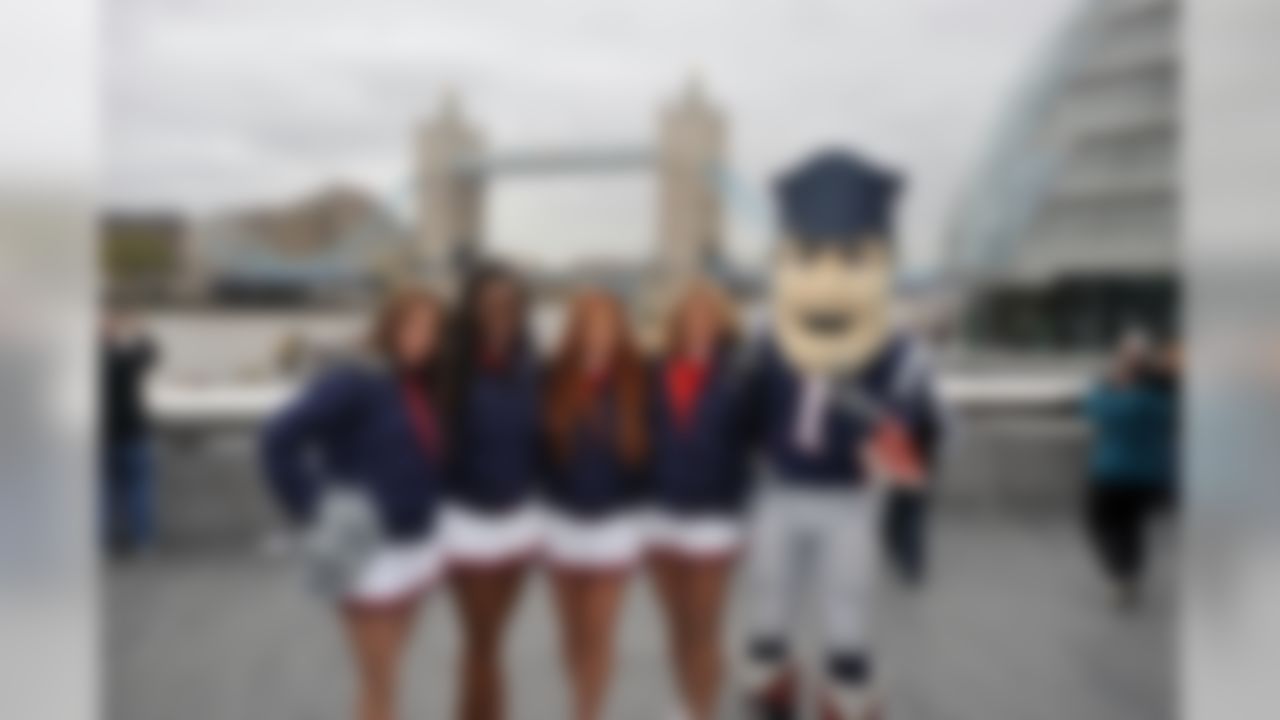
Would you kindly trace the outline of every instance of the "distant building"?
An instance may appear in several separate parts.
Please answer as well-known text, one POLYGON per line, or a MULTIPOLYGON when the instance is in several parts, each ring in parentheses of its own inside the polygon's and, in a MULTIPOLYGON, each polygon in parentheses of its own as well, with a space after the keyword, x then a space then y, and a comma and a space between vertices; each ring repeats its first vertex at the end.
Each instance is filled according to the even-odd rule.
POLYGON ((1141 326, 1162 335, 1176 331, 1179 316, 1178 119, 1180 72, 1178 52, 1179 5, 1173 0, 1091 0, 1061 37, 1025 94, 1019 97, 998 136, 993 152, 961 208, 948 249, 947 271, 969 293, 964 318, 965 334, 973 344, 1010 348, 1091 351, 1111 343, 1126 327, 1141 326))
POLYGON ((283 207, 257 208, 214 216, 199 223, 193 233, 200 276, 210 298, 222 302, 298 302, 366 295, 394 278, 410 253, 411 236, 383 206, 363 192, 347 187, 333 187, 283 207))
POLYGON ((179 293, 185 264, 187 224, 177 213, 130 213, 110 212, 103 217, 100 226, 99 262, 106 292, 112 300, 151 301, 168 299, 179 293))

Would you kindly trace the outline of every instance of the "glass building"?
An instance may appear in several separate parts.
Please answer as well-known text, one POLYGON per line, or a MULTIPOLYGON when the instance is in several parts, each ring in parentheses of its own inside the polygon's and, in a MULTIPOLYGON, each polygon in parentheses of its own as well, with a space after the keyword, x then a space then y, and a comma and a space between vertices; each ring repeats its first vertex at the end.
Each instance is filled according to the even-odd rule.
POLYGON ((1179 8, 1174 0, 1088 0, 1059 37, 1005 119, 990 154, 959 210, 947 250, 947 272, 965 290, 964 337, 981 347, 1091 352, 1109 344, 1121 333, 1136 326, 1160 337, 1176 333, 1179 311, 1178 128, 1179 69, 1178 46, 1179 8))

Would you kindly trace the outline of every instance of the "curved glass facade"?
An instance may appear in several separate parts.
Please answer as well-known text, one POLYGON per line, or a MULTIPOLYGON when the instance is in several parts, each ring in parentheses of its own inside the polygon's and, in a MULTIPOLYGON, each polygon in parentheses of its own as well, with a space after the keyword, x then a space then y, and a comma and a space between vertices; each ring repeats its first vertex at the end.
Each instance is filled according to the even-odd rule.
POLYGON ((1176 331, 1178 311, 1178 198, 1177 178, 1179 67, 1177 52, 1178 5, 1172 0, 1091 0, 1065 29, 998 132, 989 158, 960 210, 948 248, 947 271, 969 291, 966 316, 967 336, 977 344, 1019 348, 1092 350, 1110 343, 1125 329, 1136 325, 1163 336, 1176 331))

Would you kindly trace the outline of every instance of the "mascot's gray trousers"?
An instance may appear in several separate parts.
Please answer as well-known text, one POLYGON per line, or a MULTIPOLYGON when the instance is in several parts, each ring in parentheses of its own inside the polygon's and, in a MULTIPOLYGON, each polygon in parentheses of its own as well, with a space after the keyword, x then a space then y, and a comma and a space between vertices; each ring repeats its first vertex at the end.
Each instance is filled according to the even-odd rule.
POLYGON ((766 484, 753 509, 749 535, 747 580, 754 605, 749 616, 749 683, 761 688, 791 663, 798 622, 817 610, 828 678, 835 688, 859 691, 870 684, 872 671, 869 649, 868 623, 878 556, 876 542, 882 492, 868 483, 861 486, 824 488, 802 487, 775 480, 766 484))

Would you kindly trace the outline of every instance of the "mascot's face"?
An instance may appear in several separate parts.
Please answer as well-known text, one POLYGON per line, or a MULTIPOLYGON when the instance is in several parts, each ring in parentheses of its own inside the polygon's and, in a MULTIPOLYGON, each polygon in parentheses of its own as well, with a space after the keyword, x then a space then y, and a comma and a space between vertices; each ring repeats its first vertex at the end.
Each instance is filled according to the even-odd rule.
POLYGON ((794 241, 783 242, 776 263, 774 279, 774 320, 782 350, 790 362, 805 373, 826 373, 857 371, 869 361, 885 342, 889 331, 889 303, 892 279, 892 265, 887 242, 880 239, 862 239, 854 244, 810 244, 794 241))

